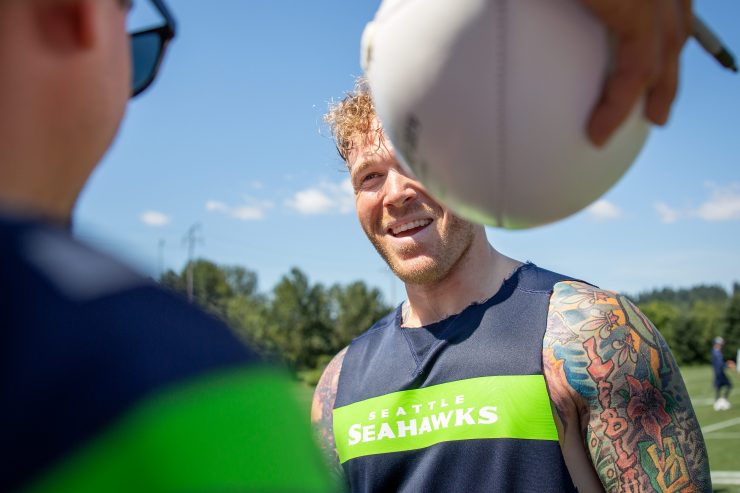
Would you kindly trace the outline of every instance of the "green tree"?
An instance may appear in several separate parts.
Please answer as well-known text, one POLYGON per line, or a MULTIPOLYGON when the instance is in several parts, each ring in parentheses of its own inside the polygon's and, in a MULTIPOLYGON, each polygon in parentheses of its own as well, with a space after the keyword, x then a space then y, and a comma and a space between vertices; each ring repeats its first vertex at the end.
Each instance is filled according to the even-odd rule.
POLYGON ((679 364, 693 364, 708 363, 710 354, 711 341, 715 336, 724 333, 726 325, 727 293, 722 288, 715 286, 698 286, 687 289, 675 290, 668 288, 641 295, 640 308, 656 326, 666 340, 674 356, 679 364))
POLYGON ((299 268, 294 268, 280 280, 268 297, 258 292, 258 279, 255 273, 241 266, 221 266, 204 259, 199 259, 185 266, 180 273, 170 270, 161 275, 160 284, 186 296, 188 267, 192 266, 194 300, 202 307, 225 320, 242 339, 265 356, 285 361, 308 380, 318 378, 318 373, 333 356, 353 339, 389 311, 378 289, 369 287, 359 280, 346 286, 334 285, 328 290, 321 283, 312 285, 306 275, 299 268))
POLYGON ((182 295, 186 295, 186 285, 184 279, 179 274, 172 270, 168 270, 161 275, 159 282, 161 285, 169 289, 182 295))
POLYGON ((698 319, 685 313, 681 313, 673 323, 673 341, 670 347, 673 354, 678 364, 694 364, 706 359, 710 348, 704 342, 703 333, 702 328, 698 319))
POLYGON ((273 295, 268 312, 267 337, 272 339, 286 361, 297 370, 316 368, 318 356, 329 352, 333 328, 331 322, 326 290, 321 284, 311 286, 306 275, 297 268, 292 268, 289 274, 283 277, 273 290, 273 295))
MULTIPOLYGON (((239 298, 245 301, 256 295, 257 285, 257 274, 241 266, 220 266, 208 260, 198 259, 192 262, 193 276, 193 294, 195 302, 205 309, 222 318, 229 319, 229 307, 234 308, 234 298, 239 298)), ((191 263, 187 263, 179 274, 171 270, 165 271, 160 280, 161 284, 185 296, 187 292, 187 272, 191 263)))
POLYGON ((682 351, 678 348, 679 342, 677 339, 677 326, 680 322, 681 314, 680 310, 672 303, 665 301, 656 301, 642 302, 639 307, 644 314, 648 317, 659 331, 668 344, 671 351, 677 358, 676 354, 682 351))
POLYGON ((265 296, 256 293, 251 295, 239 294, 229 299, 226 304, 226 321, 235 331, 241 337, 252 347, 265 356, 279 359, 279 348, 269 332, 269 305, 265 296))
POLYGON ((733 294, 726 311, 725 320, 725 330, 724 337, 726 341, 724 348, 725 357, 734 360, 737 356, 737 352, 740 347, 740 283, 734 283, 733 290, 733 294))
MULTIPOLYGON (((196 302, 207 310, 225 319, 226 317, 226 305, 234 293, 228 282, 225 270, 221 268, 213 262, 203 259, 193 260, 193 295, 196 302)), ((186 265, 180 277, 185 277, 187 272, 188 265, 186 265)))
POLYGON ((692 305, 690 312, 690 316, 699 334, 695 341, 695 349, 694 351, 695 357, 689 362, 699 364, 705 364, 710 362, 710 354, 713 338, 725 332, 726 323, 725 318, 725 314, 727 307, 727 301, 718 302, 698 301, 692 305))
POLYGON ((728 298, 728 293, 722 286, 716 285, 699 285, 689 288, 674 289, 669 287, 657 289, 640 293, 635 299, 637 303, 641 305, 653 301, 661 301, 683 306, 689 306, 698 301, 713 302, 725 302, 728 298))
POLYGON ((390 308, 383 303, 382 296, 377 288, 370 289, 363 281, 356 281, 344 287, 335 284, 329 291, 329 298, 335 327, 331 341, 331 356, 346 346, 356 337, 389 312, 390 308))
POLYGON ((258 278, 256 273, 241 266, 227 266, 222 268, 225 276, 225 280, 234 295, 247 296, 253 296, 257 294, 258 278))

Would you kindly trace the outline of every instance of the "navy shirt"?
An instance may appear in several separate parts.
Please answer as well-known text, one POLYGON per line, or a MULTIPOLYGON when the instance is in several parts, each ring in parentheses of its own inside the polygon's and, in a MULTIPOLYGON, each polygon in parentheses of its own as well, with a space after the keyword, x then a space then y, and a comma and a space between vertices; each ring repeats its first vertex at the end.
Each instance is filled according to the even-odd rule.
POLYGON ((562 492, 575 490, 561 452, 543 376, 542 345, 553 284, 568 278, 527 264, 508 279, 493 297, 443 321, 422 328, 402 329, 400 307, 351 343, 344 358, 339 380, 334 412, 334 430, 340 459, 353 492, 401 491, 406 492, 562 492), (540 436, 533 431, 539 427, 550 430, 540 436))
POLYGON ((716 348, 713 348, 712 353, 712 365, 714 369, 715 375, 716 377, 723 373, 724 367, 725 367, 725 363, 723 355, 720 349, 716 348))
POLYGON ((330 483, 312 443, 310 431, 292 397, 293 385, 283 372, 263 364, 225 325, 117 262, 73 240, 67 232, 44 224, 0 218, 0 309, 2 325, 0 388, 0 427, 1 431, 0 492, 32 487, 32 491, 227 491, 328 491, 330 483), (293 462, 297 475, 281 474, 286 460, 293 462))

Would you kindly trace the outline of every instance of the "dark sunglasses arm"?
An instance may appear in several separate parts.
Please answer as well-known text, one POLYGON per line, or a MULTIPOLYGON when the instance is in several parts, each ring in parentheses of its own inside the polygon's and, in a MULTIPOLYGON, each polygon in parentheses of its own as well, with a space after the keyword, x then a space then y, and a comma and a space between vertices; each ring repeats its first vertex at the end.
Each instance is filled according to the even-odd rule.
POLYGON ((176 22, 174 18, 162 0, 151 0, 154 5, 163 17, 166 23, 164 27, 167 31, 170 38, 174 37, 176 33, 176 22))

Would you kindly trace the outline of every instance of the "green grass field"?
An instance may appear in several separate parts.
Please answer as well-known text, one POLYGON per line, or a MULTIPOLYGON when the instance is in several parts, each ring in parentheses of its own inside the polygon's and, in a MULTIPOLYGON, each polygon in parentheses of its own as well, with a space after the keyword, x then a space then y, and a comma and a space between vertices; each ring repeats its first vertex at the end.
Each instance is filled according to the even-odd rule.
MULTIPOLYGON (((714 411, 713 407, 714 397, 714 391, 712 383, 712 369, 708 366, 682 368, 682 374, 703 431, 708 450, 714 483, 714 491, 726 493, 740 493, 740 375, 733 371, 727 371, 734 386, 734 390, 730 397, 732 408, 727 411, 714 411)), ((299 391, 299 398, 309 413, 311 403, 312 389, 302 384, 299 391)))
POLYGON ((714 411, 713 406, 714 399, 713 378, 711 367, 707 366, 688 367, 681 370, 707 444, 710 461, 710 466, 713 473, 715 491, 740 493, 740 376, 734 371, 727 371, 734 386, 734 390, 729 399, 732 405, 731 409, 727 411, 714 411), (718 472, 733 472, 737 474, 728 476, 718 472))

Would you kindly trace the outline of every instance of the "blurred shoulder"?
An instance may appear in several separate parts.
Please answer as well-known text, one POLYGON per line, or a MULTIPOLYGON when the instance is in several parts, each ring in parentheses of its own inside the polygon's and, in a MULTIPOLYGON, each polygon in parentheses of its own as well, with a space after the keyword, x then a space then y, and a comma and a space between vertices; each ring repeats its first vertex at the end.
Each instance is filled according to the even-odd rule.
MULTIPOLYGON (((2 255, 0 274, 3 311, 8 331, 13 334, 12 345, 18 354, 35 354, 34 358, 57 363, 61 367, 71 367, 70 362, 77 361, 74 366, 91 374, 108 375, 111 379, 127 377, 149 379, 154 384, 208 369, 238 364, 257 358, 221 321, 193 306, 178 295, 164 289, 118 260, 75 239, 67 231, 37 222, 0 220, 0 251, 2 255)), ((17 361, 19 365, 32 364, 31 358, 17 361)))
POLYGON ((23 227, 16 227, 12 245, 25 270, 24 275, 40 284, 48 286, 49 290, 63 299, 79 304, 152 283, 147 279, 123 263, 75 239, 66 231, 49 226, 38 224, 28 224, 23 227))

